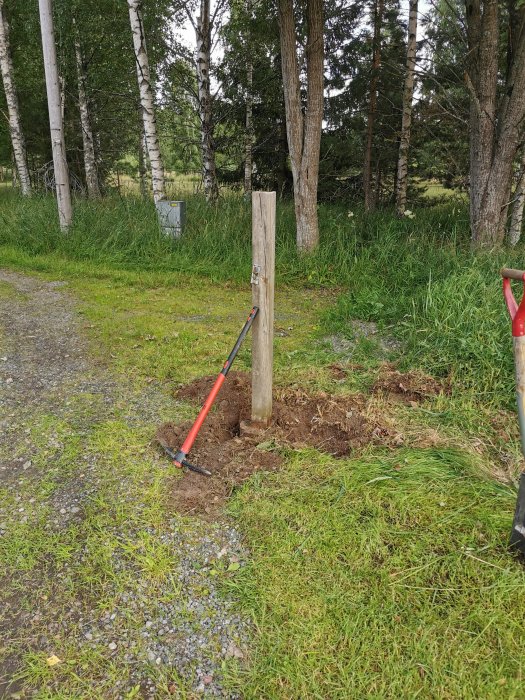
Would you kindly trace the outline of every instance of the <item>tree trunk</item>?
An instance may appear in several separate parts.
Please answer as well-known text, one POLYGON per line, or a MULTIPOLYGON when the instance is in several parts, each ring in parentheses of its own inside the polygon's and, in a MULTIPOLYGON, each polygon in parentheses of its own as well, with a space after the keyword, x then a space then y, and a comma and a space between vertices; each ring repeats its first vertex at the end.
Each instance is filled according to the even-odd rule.
POLYGON ((402 117, 401 131, 397 169, 396 190, 396 211, 398 216, 403 216, 406 208, 408 176, 408 154, 409 150, 412 115, 412 104, 414 88, 414 80, 416 60, 416 44, 418 0, 409 0, 409 14, 407 48, 407 59, 405 80, 403 96, 402 117))
POLYGON ((518 25, 511 57, 508 62, 508 73, 503 97, 497 105, 499 39, 498 10, 497 0, 485 0, 482 8, 479 0, 467 0, 467 31, 469 50, 469 61, 466 80, 470 93, 470 211, 472 242, 474 247, 492 247, 503 242, 507 220, 508 205, 511 192, 513 164, 521 141, 521 126, 525 116, 525 8, 521 7, 517 11, 518 25))
POLYGON ((508 237, 510 246, 515 246, 519 241, 521 237, 523 222, 523 214, 525 202, 525 144, 522 149, 520 169, 514 194, 511 218, 508 237))
POLYGON ((196 42, 195 60, 198 91, 199 112, 201 127, 202 176, 204 190, 207 201, 213 203, 217 201, 219 194, 215 158, 215 144, 213 135, 214 129, 212 114, 212 104, 210 82, 211 27, 210 16, 210 0, 200 0, 200 13, 195 24, 196 42))
POLYGON ((60 82, 58 72, 51 0, 39 0, 39 9, 46 83, 54 172, 60 226, 63 231, 68 230, 72 222, 72 211, 69 174, 67 163, 62 113, 60 82))
POLYGON ((282 69, 288 145, 294 186, 294 198, 297 232, 297 246, 300 251, 311 251, 319 244, 319 235, 317 211, 317 197, 320 147, 323 111, 324 52, 323 33, 323 0, 307 0, 306 12, 307 26, 306 51, 306 115, 303 117, 300 88, 300 77, 296 46, 297 42, 293 4, 293 0, 279 0, 279 13, 282 69))
POLYGON ((79 107, 82 131, 84 164, 88 197, 94 199, 100 198, 101 194, 98 179, 93 134, 90 117, 86 88, 86 73, 79 36, 73 19, 75 38, 75 51, 77 75, 79 100, 79 107))
POLYGON ((244 191, 245 195, 249 195, 252 190, 253 153, 253 96, 252 92, 253 82, 253 65, 250 59, 248 59, 247 72, 246 116, 245 147, 244 187, 244 191))
MULTIPOLYGON (((251 30, 247 31, 245 46, 245 53, 247 64, 246 112, 245 125, 245 151, 244 174, 244 190, 245 196, 251 195, 252 187, 253 161, 253 64, 251 54, 252 49, 251 30)), ((248 16, 251 21, 251 0, 246 0, 246 10, 248 16)))
POLYGON ((155 202, 165 199, 165 182, 163 161, 161 155, 157 129, 152 85, 143 24, 140 8, 141 4, 140 0, 128 0, 129 17, 132 31, 141 106, 147 149, 151 165, 153 197, 155 202))
POLYGON ((147 171, 144 143, 144 136, 142 128, 139 129, 140 135, 138 141, 138 164, 139 184, 141 197, 145 199, 147 195, 146 179, 147 171))
POLYGON ((375 209, 376 204, 372 182, 372 156, 373 146, 374 126, 377 109, 377 88, 379 73, 381 62, 381 28, 383 20, 384 6, 384 0, 376 0, 374 8, 374 26, 372 67, 370 83, 370 91, 367 122, 367 126, 363 172, 363 186, 365 210, 368 212, 375 209))
POLYGON ((21 191, 24 196, 30 196, 32 192, 25 143, 21 123, 18 99, 14 83, 14 73, 9 44, 9 28, 3 5, 3 0, 0 0, 0 65, 8 110, 9 126, 14 156, 21 186, 21 191))

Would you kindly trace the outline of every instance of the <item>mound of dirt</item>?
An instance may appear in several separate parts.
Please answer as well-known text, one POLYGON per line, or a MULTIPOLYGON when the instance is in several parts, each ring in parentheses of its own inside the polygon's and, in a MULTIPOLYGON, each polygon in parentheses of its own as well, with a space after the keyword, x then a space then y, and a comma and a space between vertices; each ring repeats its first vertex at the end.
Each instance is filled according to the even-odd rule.
MULTIPOLYGON (((386 428, 372 423, 365 415, 366 399, 361 396, 336 397, 325 394, 310 395, 292 390, 277 391, 274 397, 272 425, 257 434, 241 434, 241 422, 250 419, 251 403, 251 386, 250 375, 246 373, 232 372, 223 386, 215 409, 208 415, 191 452, 190 460, 213 471, 211 479, 188 471, 174 489, 173 504, 179 511, 189 513, 212 514, 230 495, 235 487, 258 470, 271 471, 279 468, 282 458, 279 448, 288 445, 295 447, 311 446, 337 457, 348 455, 354 449, 380 439, 384 442, 388 432, 386 428)), ((161 426, 157 433, 157 440, 176 450, 180 447, 193 423, 188 422, 178 425, 169 422, 161 426)), ((209 376, 194 381, 177 392, 177 397, 202 405, 217 377, 209 376)))
MULTIPOLYGON (((290 389, 277 390, 274 395, 272 424, 267 428, 257 432, 241 429, 241 423, 249 421, 251 409, 251 381, 249 373, 231 372, 218 397, 216 405, 208 416, 193 446, 189 460, 212 471, 212 478, 189 472, 176 482, 171 503, 179 512, 213 516, 236 487, 257 471, 273 471, 279 468, 283 459, 282 453, 284 447, 312 447, 336 457, 346 456, 356 449, 371 443, 395 446, 402 444, 398 433, 373 411, 368 407, 368 398, 362 395, 334 396, 324 393, 313 395, 290 389)), ((446 389, 442 383, 419 372, 401 373, 387 364, 372 388, 372 394, 384 394, 391 399, 409 402, 419 402, 446 389)), ((178 390, 176 397, 201 406, 208 395, 216 379, 216 375, 200 378, 178 390)), ((178 451, 193 423, 189 421, 182 424, 165 423, 157 430, 156 441, 178 451)), ((341 380, 347 375, 349 368, 333 364, 334 375, 341 380)))

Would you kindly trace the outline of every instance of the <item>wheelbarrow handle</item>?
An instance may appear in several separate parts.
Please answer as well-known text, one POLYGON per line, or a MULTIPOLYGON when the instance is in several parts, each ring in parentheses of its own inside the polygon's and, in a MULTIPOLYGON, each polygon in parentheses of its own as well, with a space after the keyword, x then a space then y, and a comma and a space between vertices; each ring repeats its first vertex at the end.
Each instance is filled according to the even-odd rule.
POLYGON ((525 280, 525 271, 509 268, 501 268, 501 276, 505 279, 511 279, 523 281, 525 280))
MULTIPOLYGON (((516 393, 522 452, 525 457, 525 271, 508 268, 504 268, 500 271, 503 278, 503 291, 506 305, 512 321, 512 328, 515 369, 516 393), (522 281, 524 289, 522 299, 519 306, 513 294, 510 280, 522 281)), ((512 549, 525 555, 525 473, 521 473, 519 487, 514 517, 509 545, 512 549)))
POLYGON ((503 292, 505 301, 512 323, 512 331, 515 366, 516 392, 522 451, 525 457, 525 271, 504 268, 500 271, 503 278, 503 292), (518 305, 511 288, 511 280, 522 280, 524 289, 522 299, 518 305))
POLYGON ((525 271, 522 271, 508 268, 504 268, 500 271, 503 278, 503 292, 505 301, 512 323, 512 335, 515 337, 525 336, 525 271), (523 295, 519 305, 514 297, 511 286, 511 279, 516 280, 521 280, 523 283, 523 295))

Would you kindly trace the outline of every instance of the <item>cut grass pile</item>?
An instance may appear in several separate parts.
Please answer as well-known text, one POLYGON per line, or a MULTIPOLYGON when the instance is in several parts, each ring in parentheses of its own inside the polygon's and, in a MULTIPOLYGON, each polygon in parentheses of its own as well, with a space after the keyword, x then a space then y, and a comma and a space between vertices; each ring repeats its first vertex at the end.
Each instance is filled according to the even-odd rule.
POLYGON ((522 631, 525 620, 525 576, 522 566, 508 555, 506 545, 514 500, 511 490, 479 477, 471 456, 455 450, 405 450, 393 453, 373 453, 351 460, 335 461, 310 450, 293 454, 284 473, 260 475, 236 497, 230 509, 247 530, 253 560, 231 586, 257 622, 259 635, 251 666, 238 681, 246 698, 481 698, 521 698, 523 683, 522 631))

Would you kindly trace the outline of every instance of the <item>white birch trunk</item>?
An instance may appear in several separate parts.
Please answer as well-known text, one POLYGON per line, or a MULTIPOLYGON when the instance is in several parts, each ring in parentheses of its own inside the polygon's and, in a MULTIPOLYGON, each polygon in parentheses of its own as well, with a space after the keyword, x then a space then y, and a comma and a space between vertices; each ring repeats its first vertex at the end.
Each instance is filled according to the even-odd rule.
POLYGON ((3 5, 3 0, 0 0, 0 65, 8 110, 9 126, 16 167, 18 171, 22 194, 29 197, 32 191, 29 172, 24 138, 21 125, 18 99, 14 83, 14 72, 10 53, 9 36, 9 29, 3 5))
POLYGON ((60 226, 63 231, 67 231, 72 221, 72 210, 69 177, 66 154, 61 103, 61 93, 56 54, 51 0, 39 0, 40 19, 47 93, 55 182, 60 226))
POLYGON ((77 75, 78 86, 79 106, 82 132, 84 164, 88 197, 94 199, 100 198, 101 194, 98 179, 93 133, 91 123, 86 88, 86 74, 80 41, 75 26, 75 51, 77 75))
POLYGON ((514 246, 520 241, 523 225, 523 217, 525 201, 525 146, 522 146, 522 155, 519 175, 514 194, 513 204, 508 236, 510 245, 514 246))
POLYGON ((200 13, 195 24, 196 42, 195 60, 198 89, 199 112, 201 127, 202 176, 204 190, 207 201, 212 203, 217 201, 219 194, 215 157, 215 145, 213 135, 212 105, 210 83, 211 24, 210 19, 210 0, 200 0, 200 13))
POLYGON ((249 195, 252 190, 253 158, 253 96, 252 92, 253 86, 253 65, 250 59, 247 68, 247 84, 246 107, 246 121, 245 144, 245 157, 244 180, 244 191, 245 195, 249 195))
POLYGON ((397 169, 396 194, 396 211, 398 216, 403 216, 406 208, 408 176, 408 154, 409 150, 412 115, 412 107, 416 58, 416 44, 418 0, 409 0, 409 15, 407 49, 407 60, 403 99, 401 133, 397 169))
POLYGON ((145 144, 144 134, 141 127, 138 143, 138 164, 139 184, 141 197, 145 199, 147 195, 147 188, 146 183, 147 169, 145 151, 145 144))
POLYGON ((153 196, 155 203, 165 198, 165 185, 164 168, 160 150, 156 121, 153 92, 143 24, 140 8, 141 4, 140 0, 128 0, 129 17, 132 31, 141 106, 147 149, 151 167, 153 196))

